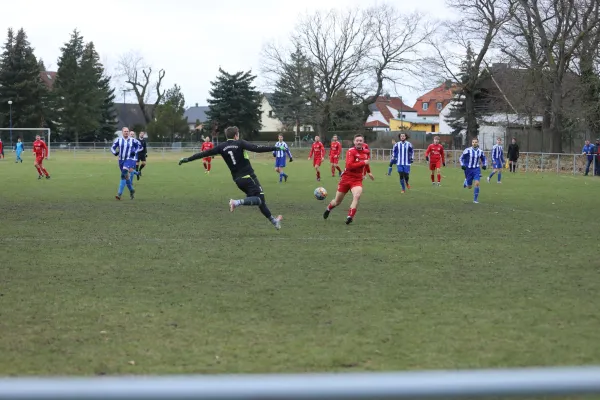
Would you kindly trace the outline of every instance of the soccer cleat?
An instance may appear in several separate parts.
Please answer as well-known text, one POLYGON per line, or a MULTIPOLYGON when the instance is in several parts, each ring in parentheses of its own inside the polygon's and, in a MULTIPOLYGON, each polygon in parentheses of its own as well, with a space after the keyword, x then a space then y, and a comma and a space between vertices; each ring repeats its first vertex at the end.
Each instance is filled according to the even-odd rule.
POLYGON ((487 177, 487 182, 490 183, 490 177, 487 177))
POLYGON ((276 217, 274 221, 274 225, 277 230, 279 230, 281 229, 281 225, 282 215, 280 215, 276 217))
POLYGON ((434 182, 432 182, 432 186, 436 186, 436 183, 434 182))
POLYGON ((231 200, 230 198, 229 205, 230 212, 233 212, 236 207, 235 202, 232 198, 231 200))
POLYGON ((285 175, 284 178, 285 183, 287 183, 288 177, 289 176, 285 175))
POLYGON ((353 218, 349 216, 347 216, 346 221, 346 223, 345 221, 346 225, 348 225, 352 223, 353 222, 353 218))
POLYGON ((116 200, 121 200, 121 195, 117 194, 115 197, 116 200))
POLYGON ((139 172, 136 176, 136 178, 139 182, 140 176, 139 172))
POLYGON ((47 174, 46 179, 50 179, 50 175, 48 175, 47 174))
POLYGON ((463 184, 463 188, 467 188, 467 183, 466 178, 463 184))
POLYGON ((135 196, 134 197, 135 191, 136 190, 134 190, 130 192, 130 199, 133 200, 135 196))
POLYGON ((499 181, 498 180, 497 184, 501 184, 503 182, 499 181))
POLYGON ((404 194, 405 192, 405 190, 403 190, 402 189, 401 194, 404 194))
POLYGON ((407 189, 411 189, 411 186, 407 183, 406 185, 407 189))
POLYGON ((330 213, 330 210, 326 209, 323 215, 323 218, 326 219, 327 219, 330 213))
POLYGON ((317 178, 317 181, 320 181, 320 178, 317 178))
POLYGON ((39 175, 38 178, 38 180, 41 180, 42 179, 42 175, 39 175))
POLYGON ((475 204, 479 204, 479 202, 475 200, 472 202, 475 204))

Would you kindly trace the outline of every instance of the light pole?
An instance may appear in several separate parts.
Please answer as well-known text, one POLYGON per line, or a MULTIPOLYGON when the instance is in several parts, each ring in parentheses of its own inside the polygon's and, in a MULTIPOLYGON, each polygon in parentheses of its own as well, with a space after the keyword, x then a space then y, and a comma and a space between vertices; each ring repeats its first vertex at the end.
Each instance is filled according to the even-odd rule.
POLYGON ((9 127, 10 143, 11 149, 13 145, 12 140, 12 100, 10 100, 8 101, 9 107, 9 127))

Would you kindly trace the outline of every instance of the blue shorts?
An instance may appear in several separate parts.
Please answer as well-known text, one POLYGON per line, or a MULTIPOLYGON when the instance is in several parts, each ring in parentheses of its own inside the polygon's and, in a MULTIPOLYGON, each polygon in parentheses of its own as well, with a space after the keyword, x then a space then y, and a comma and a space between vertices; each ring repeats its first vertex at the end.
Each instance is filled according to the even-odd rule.
POLYGON ((503 164, 501 160, 493 160, 492 167, 493 165, 493 169, 501 169, 503 168, 503 164))
POLYGON ((136 160, 125 160, 121 161, 120 159, 119 164, 119 168, 122 170, 136 169, 136 160))
POLYGON ((275 168, 280 168, 286 167, 286 158, 276 158, 275 163, 275 168))
POLYGON ((475 181, 480 181, 481 179, 481 169, 479 168, 467 168, 465 171, 465 177, 467 182, 467 186, 472 186, 474 180, 475 181))
POLYGON ((399 173, 403 172, 409 174, 410 172, 410 165, 397 165, 397 172, 399 173))

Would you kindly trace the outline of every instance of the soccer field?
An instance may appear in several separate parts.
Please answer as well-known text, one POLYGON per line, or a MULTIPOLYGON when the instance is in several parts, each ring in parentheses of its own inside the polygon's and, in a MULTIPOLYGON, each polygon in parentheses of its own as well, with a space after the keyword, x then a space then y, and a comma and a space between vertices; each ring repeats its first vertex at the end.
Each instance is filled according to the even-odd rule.
MULTIPOLYGON (((283 214, 283 229, 277 232, 255 207, 242 207, 230 214, 227 200, 241 197, 222 160, 216 158, 211 175, 204 175, 201 160, 178 167, 178 155, 150 156, 141 181, 135 182, 136 200, 114 200, 120 177, 115 159, 106 154, 76 155, 56 152, 45 164, 53 179, 39 181, 30 155, 23 164, 15 164, 10 157, 0 162, 0 374, 126 374, 380 370, 581 364, 600 363, 598 221, 599 178, 549 174, 504 174, 503 185, 482 183, 480 204, 472 204, 472 192, 462 188, 462 170, 446 167, 442 187, 432 187, 424 165, 414 165, 410 190, 401 196, 397 175, 386 177, 387 163, 374 163, 375 182, 365 181, 365 191, 353 225, 344 225, 349 199, 325 221, 321 217, 327 203, 314 200, 315 177, 311 166, 300 157, 287 167, 289 183, 278 184, 271 157, 252 160, 273 214, 283 214)), ((337 182, 325 167, 322 184, 333 197, 337 182)))

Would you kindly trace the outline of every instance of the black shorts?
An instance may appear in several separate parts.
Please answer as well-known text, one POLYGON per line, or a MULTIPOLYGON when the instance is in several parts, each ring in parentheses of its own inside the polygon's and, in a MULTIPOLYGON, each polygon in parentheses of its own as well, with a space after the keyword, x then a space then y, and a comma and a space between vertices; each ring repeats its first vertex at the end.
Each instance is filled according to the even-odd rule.
POLYGON ((237 178, 234 180, 239 189, 243 192, 248 196, 259 196, 263 194, 263 190, 260 184, 256 175, 252 174, 253 175, 247 175, 243 177, 237 178))
POLYGON ((146 159, 147 155, 145 154, 139 154, 138 159, 138 161, 142 162, 146 162, 146 159))

